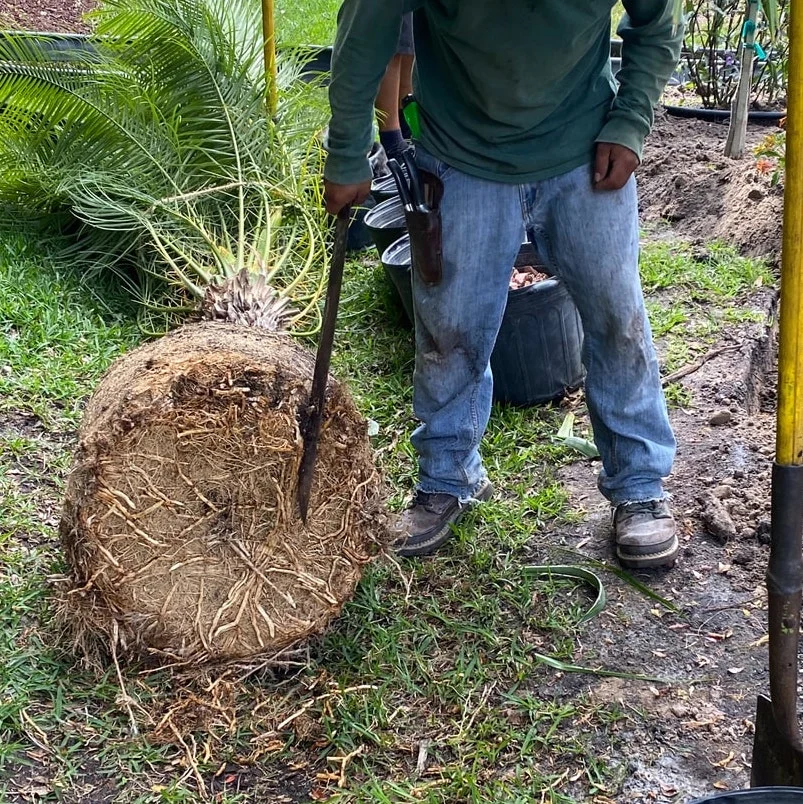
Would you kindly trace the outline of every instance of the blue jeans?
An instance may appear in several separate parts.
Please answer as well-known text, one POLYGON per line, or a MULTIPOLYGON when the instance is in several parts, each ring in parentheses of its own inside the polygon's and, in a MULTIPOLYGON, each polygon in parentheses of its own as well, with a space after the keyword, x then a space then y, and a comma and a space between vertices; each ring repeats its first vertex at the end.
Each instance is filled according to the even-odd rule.
POLYGON ((584 327, 583 361, 587 371, 585 392, 596 443, 604 465, 598 482, 601 491, 613 504, 662 498, 662 479, 670 473, 676 451, 638 276, 639 234, 635 178, 618 192, 593 191, 591 165, 534 184, 516 185, 475 178, 452 168, 417 146, 417 163, 443 180, 443 283, 428 288, 413 271, 416 335, 416 358, 414 378, 414 411, 421 423, 411 438, 419 457, 419 489, 469 499, 486 478, 479 447, 490 416, 493 384, 490 359, 505 308, 512 268, 525 235, 529 236, 545 264, 567 287, 579 311, 584 327))

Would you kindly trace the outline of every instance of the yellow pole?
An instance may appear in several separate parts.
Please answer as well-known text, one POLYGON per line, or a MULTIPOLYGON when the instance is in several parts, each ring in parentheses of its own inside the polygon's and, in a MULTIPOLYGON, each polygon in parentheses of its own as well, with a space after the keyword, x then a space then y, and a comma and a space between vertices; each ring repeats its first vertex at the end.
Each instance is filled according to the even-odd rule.
POLYGON ((267 89, 267 100, 269 112, 271 116, 275 115, 278 101, 277 86, 277 69, 276 52, 274 0, 262 0, 262 13, 265 73, 267 89))
POLYGON ((799 0, 793 0, 790 4, 790 20, 789 37, 790 45, 788 91, 783 246, 781 285, 778 403, 777 463, 783 466, 803 465, 803 6, 799 0))

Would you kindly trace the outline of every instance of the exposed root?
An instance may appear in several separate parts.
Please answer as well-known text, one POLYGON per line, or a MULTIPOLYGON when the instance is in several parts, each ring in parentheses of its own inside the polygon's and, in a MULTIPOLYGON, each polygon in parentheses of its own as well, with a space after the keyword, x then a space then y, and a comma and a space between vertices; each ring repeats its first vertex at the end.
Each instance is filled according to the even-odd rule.
POLYGON ((68 626, 76 646, 96 659, 98 640, 114 660, 131 657, 180 666, 268 660, 325 627, 351 595, 364 567, 386 544, 381 484, 376 472, 363 421, 344 388, 332 380, 307 525, 299 519, 295 491, 302 448, 298 420, 308 397, 313 357, 286 337, 222 324, 206 323, 186 327, 119 360, 101 383, 87 409, 75 465, 68 485, 61 535, 71 569, 70 581, 62 596, 61 619, 68 626))

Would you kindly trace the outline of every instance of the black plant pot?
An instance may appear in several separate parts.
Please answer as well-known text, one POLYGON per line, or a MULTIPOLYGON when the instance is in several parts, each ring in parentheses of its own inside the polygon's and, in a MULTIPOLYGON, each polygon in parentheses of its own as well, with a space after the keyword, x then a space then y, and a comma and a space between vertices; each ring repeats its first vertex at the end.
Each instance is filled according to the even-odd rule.
POLYGON ((803 788, 781 787, 765 787, 719 794, 692 802, 692 804, 803 804, 803 788))
POLYGON ((85 34, 75 34, 11 30, 0 30, 0 42, 16 43, 34 48, 43 56, 48 57, 51 62, 65 61, 70 59, 74 60, 75 56, 81 54, 94 54, 96 50, 89 36, 85 34))
MULTIPOLYGON (((555 277, 524 288, 510 290, 506 309, 491 360, 491 366, 494 377, 494 399, 498 402, 519 406, 542 404, 562 397, 567 390, 579 387, 582 383, 584 374, 581 357, 583 336, 579 314, 565 286, 555 277)), ((516 261, 516 267, 537 264, 533 247, 525 242, 516 261)))
MULTIPOLYGON (((287 49, 295 55, 299 60, 301 68, 300 76, 302 80, 308 83, 316 81, 323 86, 327 86, 329 82, 329 75, 331 68, 332 54, 333 50, 331 46, 302 45, 297 47, 287 49)), ((282 52, 286 49, 280 46, 277 51, 282 52)))
POLYGON ((396 289, 400 301, 409 323, 414 323, 414 315, 411 270, 411 253, 409 235, 405 234, 381 252, 381 261, 387 275, 396 289))
POLYGON ((402 237, 407 231, 404 210, 401 200, 397 197, 392 197, 371 209, 365 217, 365 226, 381 258, 387 248, 402 237))
POLYGON ((365 224, 367 216, 375 206, 373 199, 369 197, 362 205, 354 208, 351 222, 349 227, 347 239, 347 251, 352 252, 357 252, 365 250, 371 246, 372 240, 370 233, 365 224))
POLYGON ((398 195, 398 188, 394 178, 391 174, 390 176, 382 177, 373 180, 371 187, 371 195, 378 205, 398 195))
MULTIPOLYGON (((584 375, 581 357, 583 337, 579 314, 564 285, 557 279, 551 278, 525 288, 510 290, 506 309, 491 360, 494 382, 494 400, 500 403, 521 406, 541 404, 560 398, 569 390, 581 386, 584 375)), ((409 235, 405 235, 385 250, 381 262, 398 292, 402 306, 409 320, 414 321, 409 235)), ((519 267, 537 263, 533 247, 527 243, 522 246, 515 265, 519 267)))

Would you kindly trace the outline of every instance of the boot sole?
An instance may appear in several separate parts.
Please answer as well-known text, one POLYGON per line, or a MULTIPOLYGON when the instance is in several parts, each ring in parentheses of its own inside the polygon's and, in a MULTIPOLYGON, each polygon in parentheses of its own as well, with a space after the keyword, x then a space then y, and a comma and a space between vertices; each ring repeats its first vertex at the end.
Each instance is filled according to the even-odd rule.
MULTIPOLYGON (((395 548, 395 552, 401 557, 426 557, 434 553, 452 537, 452 526, 458 524, 472 505, 468 504, 463 509, 459 509, 456 517, 447 521, 442 528, 432 535, 425 541, 419 541, 412 544, 406 543, 395 548)), ((477 502, 484 502, 491 498, 495 489, 489 481, 484 488, 473 499, 477 502)))
POLYGON ((635 569, 644 569, 653 568, 670 567, 674 565, 679 551, 679 543, 676 535, 669 548, 660 552, 640 555, 624 552, 618 547, 616 551, 617 556, 621 564, 625 567, 635 569))

